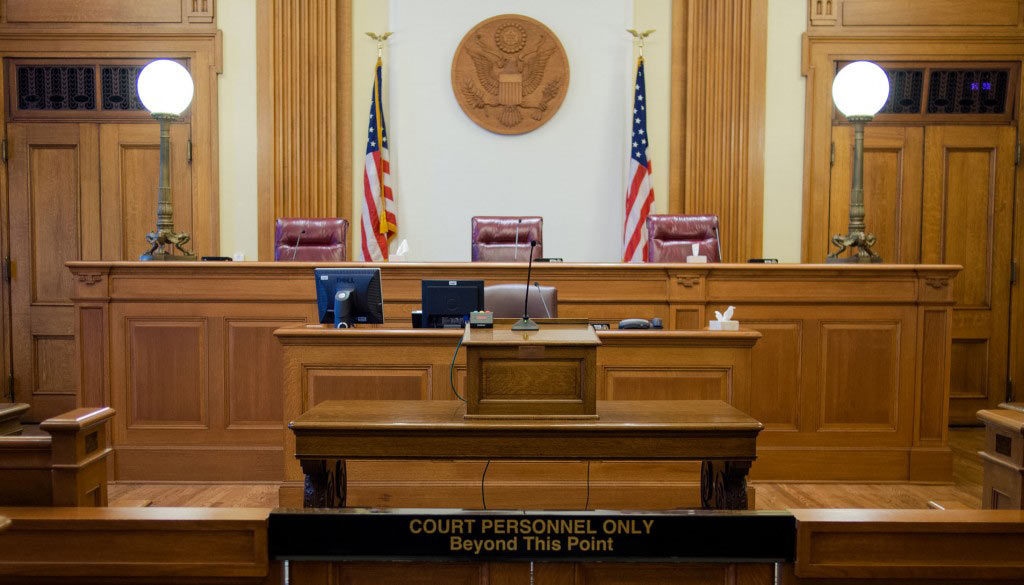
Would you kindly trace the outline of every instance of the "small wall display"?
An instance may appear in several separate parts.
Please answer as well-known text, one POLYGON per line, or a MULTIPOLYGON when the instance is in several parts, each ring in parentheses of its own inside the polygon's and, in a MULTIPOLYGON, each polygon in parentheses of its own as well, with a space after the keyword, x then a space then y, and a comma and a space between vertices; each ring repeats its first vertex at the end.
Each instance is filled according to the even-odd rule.
POLYGON ((500 134, 511 135, 527 133, 543 125, 556 114, 564 98, 569 84, 569 64, 564 48, 555 34, 541 22, 522 15, 506 14, 487 19, 474 26, 463 38, 454 55, 451 74, 452 86, 457 101, 468 117, 484 129, 500 134))

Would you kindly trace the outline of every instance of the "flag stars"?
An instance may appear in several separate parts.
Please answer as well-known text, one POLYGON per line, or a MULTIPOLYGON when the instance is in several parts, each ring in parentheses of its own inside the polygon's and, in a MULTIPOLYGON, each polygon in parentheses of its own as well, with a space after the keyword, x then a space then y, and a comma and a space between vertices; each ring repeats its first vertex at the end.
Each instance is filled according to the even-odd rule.
POLYGON ((634 148, 638 147, 638 143, 634 141, 632 145, 633 145, 634 148))

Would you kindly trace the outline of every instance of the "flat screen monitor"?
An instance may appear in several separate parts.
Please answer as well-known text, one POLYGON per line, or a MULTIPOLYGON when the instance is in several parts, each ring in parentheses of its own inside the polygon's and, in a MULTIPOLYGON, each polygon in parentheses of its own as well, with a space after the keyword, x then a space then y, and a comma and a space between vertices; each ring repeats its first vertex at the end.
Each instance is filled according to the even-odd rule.
POLYGON ((426 328, 462 328, 468 320, 470 312, 484 309, 484 280, 422 280, 422 326, 426 328))
POLYGON ((380 268, 316 268, 315 279, 319 317, 321 323, 333 323, 335 327, 350 327, 357 324, 383 323, 381 277, 380 268))

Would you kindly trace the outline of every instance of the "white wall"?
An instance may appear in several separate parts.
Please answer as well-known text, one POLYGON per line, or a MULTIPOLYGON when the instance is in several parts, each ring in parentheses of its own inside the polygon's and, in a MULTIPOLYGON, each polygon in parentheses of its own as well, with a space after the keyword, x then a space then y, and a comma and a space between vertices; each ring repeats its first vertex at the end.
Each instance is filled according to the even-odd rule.
POLYGON ((765 190, 763 214, 763 257, 777 258, 782 262, 800 262, 801 254, 805 92, 806 80, 801 73, 801 36, 805 29, 808 3, 802 0, 768 0, 768 21, 766 62, 765 190))
MULTIPOLYGON (((631 57, 630 40, 623 30, 632 26, 633 8, 631 0, 526 0, 481 2, 477 0, 390 0, 390 96, 389 141, 397 176, 399 238, 409 239, 411 260, 462 261, 470 260, 470 218, 474 215, 543 215, 545 255, 563 257, 567 261, 615 261, 619 256, 626 168, 627 108, 630 97, 631 57), (541 128, 520 136, 503 136, 486 131, 467 118, 455 100, 450 81, 451 59, 464 34, 480 21, 505 12, 521 13, 543 22, 560 38, 570 60, 570 79, 567 96, 558 112, 541 128)), ((365 115, 356 118, 355 126, 364 126, 365 115)))
POLYGON ((257 212, 258 198, 257 194, 256 71, 256 0, 219 0, 217 4, 218 26, 223 34, 223 70, 218 83, 219 152, 220 253, 229 257, 241 252, 248 261, 258 259, 257 212))

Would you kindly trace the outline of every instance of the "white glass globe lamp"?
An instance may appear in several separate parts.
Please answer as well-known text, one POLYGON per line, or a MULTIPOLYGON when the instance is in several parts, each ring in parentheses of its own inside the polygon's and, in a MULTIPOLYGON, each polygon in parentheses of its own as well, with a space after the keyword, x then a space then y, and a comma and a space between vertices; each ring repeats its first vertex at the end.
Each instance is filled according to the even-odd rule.
POLYGON ((832 87, 832 95, 835 105, 847 118, 860 117, 873 117, 885 104, 889 94, 889 80, 883 69, 874 63, 867 61, 857 61, 847 65, 836 74, 832 87))
POLYGON ((193 97, 194 87, 192 79, 187 70, 180 63, 170 60, 163 59, 153 61, 146 65, 141 72, 138 79, 138 95, 144 106, 154 115, 167 115, 178 116, 188 107, 193 97))

